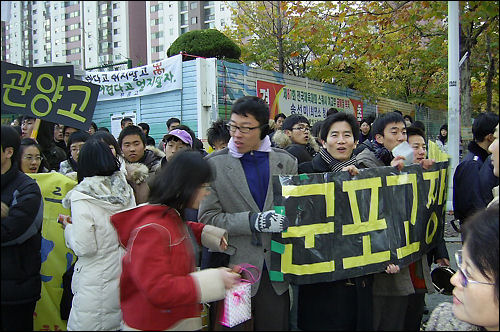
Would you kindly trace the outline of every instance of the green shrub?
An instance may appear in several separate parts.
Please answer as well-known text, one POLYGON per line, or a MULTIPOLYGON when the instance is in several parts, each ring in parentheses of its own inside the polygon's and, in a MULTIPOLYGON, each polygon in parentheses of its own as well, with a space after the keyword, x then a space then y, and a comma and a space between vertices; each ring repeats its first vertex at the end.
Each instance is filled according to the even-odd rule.
POLYGON ((232 59, 238 59, 241 54, 240 48, 230 39, 222 33, 215 29, 206 29, 187 32, 178 37, 172 44, 167 51, 167 56, 172 56, 178 54, 182 51, 189 54, 210 58, 214 58, 221 59, 225 58, 232 59))

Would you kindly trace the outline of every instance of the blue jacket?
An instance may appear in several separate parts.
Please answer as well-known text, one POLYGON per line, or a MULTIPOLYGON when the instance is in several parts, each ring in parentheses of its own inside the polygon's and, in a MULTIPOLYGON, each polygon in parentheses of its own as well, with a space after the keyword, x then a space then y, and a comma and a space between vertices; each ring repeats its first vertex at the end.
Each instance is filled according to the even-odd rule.
POLYGON ((7 217, 1 219, 1 304, 18 304, 35 302, 40 298, 41 290, 41 277, 40 273, 41 265, 41 231, 43 216, 43 204, 40 189, 35 181, 19 170, 15 163, 6 173, 1 175, 1 201, 9 207, 9 211, 7 217))

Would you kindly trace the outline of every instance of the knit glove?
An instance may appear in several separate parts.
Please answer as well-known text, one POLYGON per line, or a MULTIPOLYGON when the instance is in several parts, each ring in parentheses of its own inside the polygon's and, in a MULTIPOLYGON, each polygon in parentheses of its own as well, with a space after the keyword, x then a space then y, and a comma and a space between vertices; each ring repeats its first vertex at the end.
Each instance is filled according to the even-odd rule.
POLYGON ((258 232, 279 233, 287 229, 289 225, 289 221, 287 217, 283 215, 276 213, 273 209, 268 211, 257 213, 251 212, 249 216, 249 220, 251 229, 258 232))

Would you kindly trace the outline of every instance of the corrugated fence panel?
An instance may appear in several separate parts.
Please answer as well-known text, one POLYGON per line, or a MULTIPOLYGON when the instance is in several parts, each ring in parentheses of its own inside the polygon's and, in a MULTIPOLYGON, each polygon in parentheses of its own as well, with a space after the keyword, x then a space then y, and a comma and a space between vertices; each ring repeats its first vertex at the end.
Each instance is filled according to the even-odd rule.
POLYGON ((93 120, 99 127, 104 126, 110 129, 111 125, 110 120, 111 114, 130 111, 137 111, 137 122, 146 122, 150 127, 150 134, 155 140, 157 145, 167 131, 166 126, 166 122, 169 118, 174 117, 179 118, 182 124, 188 125, 193 131, 197 132, 197 108, 196 110, 197 100, 196 71, 195 61, 183 62, 183 89, 138 97, 98 102, 94 114, 93 120))
POLYGON ((312 80, 260 69, 251 68, 243 64, 237 64, 218 60, 217 63, 217 72, 219 117, 226 119, 229 118, 232 103, 237 99, 245 95, 257 95, 256 86, 256 81, 259 80, 301 88, 319 91, 339 96, 345 96, 354 99, 363 100, 364 116, 372 114, 376 114, 376 106, 364 100, 358 92, 354 90, 312 80))

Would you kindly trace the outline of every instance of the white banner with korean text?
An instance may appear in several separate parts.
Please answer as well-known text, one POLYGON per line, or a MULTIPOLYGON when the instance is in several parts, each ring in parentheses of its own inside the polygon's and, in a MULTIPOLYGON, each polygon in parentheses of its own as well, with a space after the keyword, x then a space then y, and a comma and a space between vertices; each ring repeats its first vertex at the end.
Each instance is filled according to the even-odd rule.
POLYGON ((98 101, 135 97, 164 92, 173 90, 182 89, 182 57, 180 54, 154 63, 150 65, 120 71, 98 72, 87 71, 84 77, 84 81, 91 82, 100 86, 98 101))

